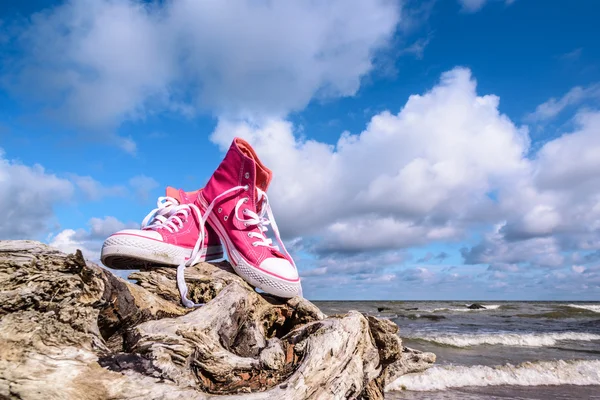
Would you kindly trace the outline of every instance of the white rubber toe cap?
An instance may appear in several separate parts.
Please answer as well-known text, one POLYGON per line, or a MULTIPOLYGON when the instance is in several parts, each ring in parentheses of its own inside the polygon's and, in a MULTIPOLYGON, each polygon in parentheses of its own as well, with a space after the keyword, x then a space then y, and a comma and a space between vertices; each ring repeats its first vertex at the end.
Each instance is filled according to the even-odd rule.
POLYGON ((281 279, 289 281, 298 281, 299 277, 297 270, 294 267, 287 259, 277 258, 268 258, 261 263, 259 268, 281 279))

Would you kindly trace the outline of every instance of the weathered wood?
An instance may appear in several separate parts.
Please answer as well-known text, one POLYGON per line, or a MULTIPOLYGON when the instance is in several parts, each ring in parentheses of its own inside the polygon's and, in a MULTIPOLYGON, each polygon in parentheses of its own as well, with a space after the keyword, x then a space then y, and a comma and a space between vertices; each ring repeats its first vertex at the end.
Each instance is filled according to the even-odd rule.
POLYGON ((162 268, 131 274, 134 284, 114 276, 108 271, 85 261, 80 252, 68 256, 40 243, 28 241, 1 241, 0 249, 0 398, 43 399, 210 399, 217 395, 219 399, 382 399, 384 386, 403 374, 427 369, 436 360, 433 354, 414 351, 403 347, 396 324, 352 311, 345 315, 327 317, 311 303, 301 297, 284 301, 257 292, 233 272, 228 263, 203 263, 185 270, 192 300, 208 304, 193 310, 180 307, 174 269, 162 268))

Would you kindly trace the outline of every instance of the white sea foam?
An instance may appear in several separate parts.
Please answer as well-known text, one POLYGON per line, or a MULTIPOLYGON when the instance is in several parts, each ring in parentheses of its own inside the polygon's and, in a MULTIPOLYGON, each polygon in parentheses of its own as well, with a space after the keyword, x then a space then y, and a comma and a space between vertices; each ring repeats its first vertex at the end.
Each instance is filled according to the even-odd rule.
POLYGON ((570 332, 561 332, 557 333, 505 333, 483 334, 427 334, 419 336, 413 336, 409 338, 424 340, 446 345, 458 347, 466 347, 482 345, 499 345, 514 346, 543 347, 554 346, 557 342, 566 340, 577 341, 589 341, 600 340, 600 335, 588 333, 570 332))
POLYGON ((600 360, 580 361, 560 361, 530 362, 523 363, 516 366, 509 364, 491 367, 478 365, 472 366, 437 366, 419 374, 410 374, 402 376, 387 386, 385 390, 431 391, 470 386, 490 386, 505 385, 528 386, 551 385, 600 385, 600 360))
POLYGON ((575 304, 569 304, 568 306, 570 307, 588 310, 589 311, 594 311, 592 312, 600 313, 600 305, 597 304, 593 305, 587 305, 581 304, 583 305, 575 304))
POLYGON ((495 304, 488 305, 484 305, 486 304, 483 305, 486 309, 491 310, 495 310, 501 307, 501 305, 493 305, 495 304))
POLYGON ((469 304, 466 304, 464 308, 436 308, 427 310, 427 309, 421 311, 430 312, 446 311, 461 312, 473 312, 491 310, 495 310, 501 307, 501 305, 493 305, 495 304, 488 305, 482 304, 486 308, 484 309, 469 309, 469 304))

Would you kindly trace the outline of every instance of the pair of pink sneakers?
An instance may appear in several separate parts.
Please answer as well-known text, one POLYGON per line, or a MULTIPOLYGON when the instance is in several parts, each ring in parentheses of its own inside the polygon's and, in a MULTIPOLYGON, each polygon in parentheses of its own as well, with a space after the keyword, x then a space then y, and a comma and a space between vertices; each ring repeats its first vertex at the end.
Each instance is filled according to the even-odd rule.
POLYGON ((272 178, 272 172, 263 165, 250 145, 240 138, 235 138, 225 157, 204 188, 193 192, 186 192, 169 187, 165 197, 159 197, 158 207, 150 212, 143 221, 141 230, 130 229, 117 232, 106 239, 101 252, 101 260, 107 267, 115 269, 135 269, 143 266, 162 265, 178 266, 177 281, 183 304, 188 307, 197 306, 187 296, 187 288, 184 278, 184 271, 186 267, 200 262, 223 258, 222 242, 225 246, 229 259, 235 271, 250 284, 277 297, 290 298, 302 294, 301 284, 295 263, 282 242, 266 193, 272 178), (265 235, 270 224, 279 246, 275 245, 265 235))

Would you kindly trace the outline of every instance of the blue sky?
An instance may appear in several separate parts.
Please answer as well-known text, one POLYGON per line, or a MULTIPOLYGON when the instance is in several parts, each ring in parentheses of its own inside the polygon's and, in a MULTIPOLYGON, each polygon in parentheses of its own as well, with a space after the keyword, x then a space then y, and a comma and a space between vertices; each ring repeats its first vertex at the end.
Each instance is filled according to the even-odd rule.
POLYGON ((496 299, 599 300, 600 286, 600 28, 596 21, 600 6, 594 2, 476 0, 400 1, 263 2, 75 0, 63 2, 39 1, 0 4, 0 203, 7 214, 0 224, 0 239, 30 238, 48 242, 68 252, 80 247, 90 259, 97 259, 103 239, 113 231, 138 225, 168 185, 194 190, 203 186, 235 135, 248 139, 275 175, 270 195, 279 227, 295 255, 308 299, 496 299))

